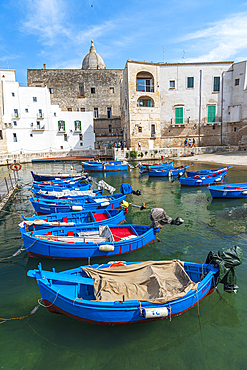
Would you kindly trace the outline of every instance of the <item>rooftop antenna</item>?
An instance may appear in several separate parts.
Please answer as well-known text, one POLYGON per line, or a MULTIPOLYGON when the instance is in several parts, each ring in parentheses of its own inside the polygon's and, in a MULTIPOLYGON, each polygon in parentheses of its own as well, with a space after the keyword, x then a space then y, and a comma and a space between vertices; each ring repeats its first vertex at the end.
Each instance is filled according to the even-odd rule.
POLYGON ((183 51, 183 57, 182 58, 184 63, 185 59, 185 51, 183 51))
POLYGON ((163 64, 164 62, 164 53, 165 47, 163 47, 163 64))
POLYGON ((7 62, 11 59, 6 58, 7 64, 8 70, 9 68, 9 63, 7 62))

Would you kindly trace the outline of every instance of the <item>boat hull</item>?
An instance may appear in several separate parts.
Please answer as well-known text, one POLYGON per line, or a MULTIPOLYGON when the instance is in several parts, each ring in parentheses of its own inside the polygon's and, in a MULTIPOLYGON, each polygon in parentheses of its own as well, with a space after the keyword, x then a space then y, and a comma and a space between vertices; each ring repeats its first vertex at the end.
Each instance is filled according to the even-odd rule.
POLYGON ((247 198, 247 183, 239 183, 237 184, 231 184, 216 186, 209 186, 208 188, 213 198, 225 198, 234 199, 243 198, 247 198))
POLYGON ((199 176, 180 178, 180 182, 181 186, 207 186, 212 184, 216 184, 223 181, 225 176, 227 175, 227 170, 225 171, 220 172, 222 173, 218 173, 211 175, 210 175, 203 177, 199 176))
MULTIPOLYGON (((76 177, 78 177, 78 175, 72 174, 36 174, 31 171, 34 181, 46 181, 63 180, 72 179, 76 177)), ((81 180, 86 179, 88 176, 88 174, 81 174, 81 180)))
POLYGON ((182 168, 178 168, 162 169, 151 169, 148 173, 149 177, 161 177, 176 176, 180 175, 182 176, 185 172, 187 167, 186 166, 182 168))
POLYGON ((124 171, 128 170, 128 164, 123 164, 119 161, 108 161, 110 162, 105 162, 97 163, 99 162, 89 163, 91 162, 82 164, 85 171, 92 172, 109 172, 124 171))

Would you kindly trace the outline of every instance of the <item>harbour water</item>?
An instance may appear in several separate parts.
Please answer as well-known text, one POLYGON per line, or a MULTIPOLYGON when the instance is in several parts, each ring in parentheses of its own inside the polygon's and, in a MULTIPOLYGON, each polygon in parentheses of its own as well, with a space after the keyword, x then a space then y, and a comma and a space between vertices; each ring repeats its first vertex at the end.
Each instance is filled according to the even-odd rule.
MULTIPOLYGON (((129 182, 134 190, 141 189, 142 196, 128 196, 128 201, 141 205, 143 201, 146 205, 146 210, 141 211, 136 208, 129 208, 126 218, 127 223, 150 224, 149 216, 151 208, 158 207, 164 208, 168 215, 174 218, 178 216, 186 220, 182 226, 167 225, 158 235, 160 242, 156 241, 138 251, 116 257, 117 260, 132 261, 178 259, 183 261, 204 262, 210 250, 216 252, 222 247, 229 247, 237 245, 243 249, 244 255, 243 264, 236 268, 239 290, 236 295, 223 292, 223 286, 219 286, 220 295, 215 291, 200 302, 199 307, 195 307, 180 316, 150 323, 120 326, 99 326, 77 321, 66 316, 52 314, 42 307, 33 315, 22 320, 12 320, 0 323, 0 369, 71 369, 119 369, 204 369, 245 370, 247 361, 247 278, 247 232, 246 228, 247 210, 247 199, 237 200, 212 200, 208 188, 181 188, 178 181, 172 182, 164 179, 150 178, 146 175, 140 176, 138 168, 125 173, 106 174, 103 179, 118 190, 122 182, 129 182)), ((58 261, 31 258, 23 251, 19 256, 0 262, 0 318, 18 318, 28 315, 37 304, 40 294, 35 280, 26 276, 27 270, 35 268, 41 262, 43 268, 51 270, 54 266, 58 272, 84 264, 88 261, 58 261)), ((40 165, 25 164, 19 174, 22 190, 15 195, 0 215, 0 258, 10 256, 23 245, 18 228, 22 214, 32 214, 33 210, 28 198, 31 179, 30 169, 42 173, 69 171, 71 164, 49 163, 40 165)), ((227 183, 240 182, 247 182, 247 171, 234 168, 229 171, 226 179, 227 183)), ((0 179, 8 174, 7 168, 3 166, 0 170, 0 179)), ((191 169, 209 168, 208 165, 195 164, 191 169)), ((109 257, 93 261, 97 263, 107 262, 109 257)), ((95 181, 102 179, 102 175, 93 174, 95 181)))

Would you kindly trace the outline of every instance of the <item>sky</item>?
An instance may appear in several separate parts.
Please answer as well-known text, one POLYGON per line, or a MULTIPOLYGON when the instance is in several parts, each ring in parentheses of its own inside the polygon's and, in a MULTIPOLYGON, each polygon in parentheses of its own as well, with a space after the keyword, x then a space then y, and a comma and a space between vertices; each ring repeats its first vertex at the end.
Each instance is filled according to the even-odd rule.
POLYGON ((103 57, 107 69, 124 69, 127 60, 173 63, 196 62, 231 61, 237 62, 247 60, 247 2, 236 0, 168 0, 131 0, 19 0, 2 0, 0 15, 0 68, 5 69, 15 69, 17 81, 24 85, 27 81, 27 69, 43 68, 43 64, 52 69, 81 69, 82 60, 89 51, 92 39, 98 53, 103 57))

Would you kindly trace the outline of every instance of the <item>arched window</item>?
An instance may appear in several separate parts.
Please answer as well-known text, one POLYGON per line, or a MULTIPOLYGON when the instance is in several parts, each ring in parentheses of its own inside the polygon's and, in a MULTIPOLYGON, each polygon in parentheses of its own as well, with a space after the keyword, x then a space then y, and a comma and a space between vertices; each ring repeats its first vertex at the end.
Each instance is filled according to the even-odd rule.
POLYGON ((144 72, 139 72, 136 77, 136 91, 145 92, 154 92, 154 79, 152 74, 148 72, 146 72, 142 71, 144 72))
POLYGON ((138 100, 137 102, 137 106, 140 107, 154 107, 154 102, 152 98, 148 96, 141 96, 138 100))

